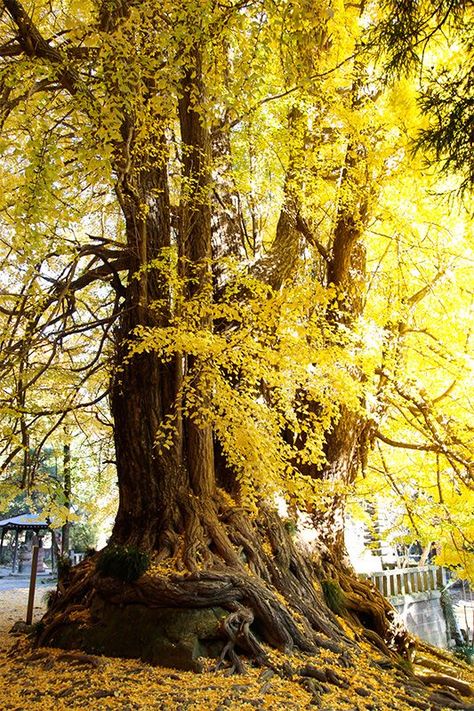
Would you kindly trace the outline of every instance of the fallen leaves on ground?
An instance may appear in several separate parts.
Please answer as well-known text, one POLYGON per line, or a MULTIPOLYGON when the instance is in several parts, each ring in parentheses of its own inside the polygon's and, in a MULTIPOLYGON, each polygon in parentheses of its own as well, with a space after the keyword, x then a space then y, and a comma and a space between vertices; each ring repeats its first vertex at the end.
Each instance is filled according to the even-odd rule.
MULTIPOLYGON (((115 659, 49 648, 33 649, 24 636, 12 637, 8 632, 15 621, 24 616, 27 600, 27 590, 0 591, 0 709, 7 711, 69 711, 75 709, 89 709, 95 711, 156 711, 243 711, 257 709, 276 711, 318 708, 322 711, 404 711, 437 708, 426 701, 428 695, 420 681, 407 686, 403 669, 388 665, 375 656, 368 645, 362 644, 362 651, 348 660, 326 649, 314 658, 284 657, 273 651, 275 665, 281 667, 285 659, 288 678, 282 678, 270 669, 252 668, 243 676, 228 675, 225 670, 204 672, 199 674, 152 666, 136 660, 115 659), (305 677, 299 676, 304 667, 305 677)), ((460 666, 464 680, 473 684, 474 676, 467 667, 460 666)), ((466 700, 465 709, 474 708, 474 699, 466 700)), ((42 611, 39 601, 35 612, 37 620, 42 611)))

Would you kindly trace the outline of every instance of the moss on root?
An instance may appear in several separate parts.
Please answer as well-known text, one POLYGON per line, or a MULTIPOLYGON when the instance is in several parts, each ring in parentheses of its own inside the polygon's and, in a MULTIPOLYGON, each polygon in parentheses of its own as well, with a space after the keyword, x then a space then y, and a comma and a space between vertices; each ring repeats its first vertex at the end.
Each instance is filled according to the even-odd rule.
POLYGON ((145 552, 133 547, 127 547, 114 545, 106 548, 99 554, 96 564, 97 571, 103 575, 127 582, 132 582, 139 579, 147 570, 150 564, 150 556, 145 552))
POLYGON ((347 606, 344 593, 338 582, 334 580, 326 579, 321 582, 322 589, 326 603, 331 611, 338 615, 342 615, 345 611, 347 606))

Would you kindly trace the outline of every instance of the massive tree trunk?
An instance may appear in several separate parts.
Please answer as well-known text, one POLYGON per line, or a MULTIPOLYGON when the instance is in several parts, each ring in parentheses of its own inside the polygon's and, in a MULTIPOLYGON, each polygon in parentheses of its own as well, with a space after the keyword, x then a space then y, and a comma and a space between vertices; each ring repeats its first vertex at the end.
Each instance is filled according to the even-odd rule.
MULTIPOLYGON (((341 654, 354 646, 324 600, 318 556, 303 554, 269 501, 259 501, 259 517, 251 516, 239 502, 234 480, 231 496, 217 485, 212 428, 198 412, 182 408, 184 377, 201 378, 203 364, 197 356, 176 355, 173 359, 160 358, 158 352, 139 349, 141 331, 169 325, 175 298, 155 261, 176 242, 188 300, 212 294, 211 253, 210 136, 203 107, 205 103, 201 46, 182 47, 182 73, 178 102, 182 155, 181 196, 178 227, 173 235, 165 153, 166 121, 161 133, 156 128, 149 144, 140 143, 139 119, 128 102, 124 102, 121 132, 113 147, 113 167, 117 178, 116 193, 125 221, 128 274, 125 288, 115 273, 113 283, 118 293, 115 361, 111 389, 120 506, 108 548, 61 577, 51 608, 45 616, 39 642, 83 648, 110 654, 137 654, 152 661, 196 668, 203 646, 240 667, 237 649, 269 664, 263 641, 289 652, 293 648, 312 653, 321 645, 341 654), (156 433, 165 423, 173 424, 167 447, 157 446, 156 433), (184 645, 184 656, 176 657, 176 644, 184 645)), ((297 209, 290 184, 294 177, 290 173, 285 203, 277 229, 277 243, 291 253, 291 272, 298 257, 297 209)), ((23 33, 33 32, 40 55, 62 66, 61 53, 50 50, 20 6, 12 0, 9 10, 23 33)), ((110 33, 127 14, 129 6, 125 3, 99 17, 101 31, 110 33)), ((62 69, 58 75, 64 88, 74 97, 80 87, 80 76, 62 69)), ((112 95, 120 96, 121 88, 113 71, 104 72, 105 89, 112 95)), ((153 97, 153 81, 144 93, 144 104, 153 97)), ((202 317, 201 329, 212 329, 209 317, 202 317)), ((390 641, 389 624, 377 628, 390 641)), ((290 119, 297 125, 301 118, 296 112, 290 119)), ((273 286, 278 289, 282 278, 275 278, 273 286)), ((385 620, 383 603, 379 618, 385 620)))
MULTIPOLYGON (((199 362, 192 358, 162 362, 155 352, 132 354, 136 327, 166 323, 166 308, 160 315, 150 307, 154 298, 162 296, 158 272, 140 268, 169 243, 169 210, 165 171, 157 171, 145 178, 160 186, 159 197, 144 218, 136 196, 147 184, 120 185, 127 226, 128 248, 132 265, 117 340, 117 363, 113 380, 112 395, 120 504, 109 547, 61 580, 55 600, 45 619, 40 642, 113 654, 138 654, 156 663, 198 668, 198 657, 206 652, 228 657, 235 667, 242 668, 236 649, 269 664, 262 641, 286 651, 296 648, 310 653, 323 645, 341 653, 352 646, 335 617, 326 605, 318 579, 317 563, 302 553, 276 513, 263 505, 258 519, 253 518, 216 485, 211 428, 190 416, 181 418, 177 405, 183 367, 199 376, 199 362), (170 414, 174 419, 172 446, 163 450, 155 447, 156 430, 170 414), (128 574, 128 555, 149 555, 149 570, 135 581, 128 574), (103 561, 106 554, 120 558, 124 581, 104 569, 103 561), (132 639, 117 638, 116 629, 125 627, 132 639), (178 636, 180 653, 175 652, 178 636)), ((180 111, 183 141, 189 146, 184 171, 197 193, 183 198, 180 237, 187 268, 193 272, 192 293, 209 286, 210 215, 208 198, 205 194, 207 134, 191 104, 189 87, 184 83, 180 111)))
MULTIPOLYGON (((133 353, 139 327, 167 326, 171 299, 153 262, 170 243, 170 210, 165 167, 158 166, 122 173, 116 190, 125 215, 130 271, 116 337, 116 360, 111 396, 120 498, 118 513, 108 549, 60 582, 56 598, 45 619, 40 641, 67 646, 80 646, 109 653, 127 653, 111 632, 132 616, 137 626, 136 634, 146 637, 138 653, 158 663, 194 666, 204 638, 218 638, 218 650, 237 664, 236 647, 264 662, 266 657, 261 640, 288 651, 295 647, 313 652, 320 643, 342 651, 349 642, 332 612, 324 604, 315 563, 300 552, 279 517, 264 504, 256 520, 216 485, 212 428, 198 417, 200 412, 181 414, 180 401, 183 375, 200 378, 200 358, 178 356, 171 361, 162 361, 156 352, 133 353), (186 639, 193 638, 184 660, 173 657, 172 647, 155 639, 165 634, 157 619, 144 630, 138 619, 144 608, 167 608, 167 621, 185 614, 186 639), (126 571, 130 555, 149 556, 148 572, 135 581, 126 571), (156 447, 156 432, 167 418, 173 419, 172 442, 167 448, 156 447), (121 560, 125 582, 117 580, 103 564, 107 556, 121 560), (193 616, 201 608, 213 610, 210 620, 193 616), (81 622, 72 622, 80 610, 81 622)), ((209 132, 195 104, 203 101, 199 49, 192 48, 192 68, 183 75, 179 113, 183 150, 183 190, 177 239, 187 281, 188 299, 211 289, 211 220, 209 186, 209 132)), ((124 126, 124 137, 133 133, 133 125, 124 126)), ((209 330, 213 325, 204 318, 201 326, 209 330)))

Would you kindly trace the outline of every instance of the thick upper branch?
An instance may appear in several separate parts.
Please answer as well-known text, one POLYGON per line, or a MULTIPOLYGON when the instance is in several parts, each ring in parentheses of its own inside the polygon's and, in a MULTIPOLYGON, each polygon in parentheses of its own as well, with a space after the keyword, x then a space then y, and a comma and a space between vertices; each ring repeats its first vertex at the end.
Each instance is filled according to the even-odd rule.
MULTIPOLYGON (((4 6, 18 29, 18 38, 19 44, 23 50, 28 56, 41 58, 53 64, 58 66, 58 79, 62 85, 71 95, 75 95, 80 90, 85 93, 89 93, 82 83, 78 74, 75 70, 67 66, 66 62, 66 58, 58 49, 54 47, 43 37, 31 18, 18 0, 3 0, 4 6)), ((16 45, 10 45, 11 49, 16 51, 16 45)))

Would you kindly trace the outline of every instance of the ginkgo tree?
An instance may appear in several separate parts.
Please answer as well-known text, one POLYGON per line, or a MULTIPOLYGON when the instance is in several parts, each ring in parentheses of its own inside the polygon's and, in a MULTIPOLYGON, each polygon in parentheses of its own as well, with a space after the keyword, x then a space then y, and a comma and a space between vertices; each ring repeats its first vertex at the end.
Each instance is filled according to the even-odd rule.
MULTIPOLYGON (((108 547, 63 580, 44 623, 41 640, 119 653, 124 647, 111 632, 139 607, 166 608, 168 617, 186 619, 167 644, 149 624, 137 652, 156 661, 196 666, 203 639, 221 637, 220 652, 238 666, 237 647, 266 662, 262 640, 280 648, 313 651, 323 645, 341 653, 352 645, 336 616, 325 605, 321 582, 341 592, 351 624, 362 623, 379 645, 406 649, 406 635, 395 627, 388 604, 349 570, 344 557, 343 533, 345 501, 377 438, 395 441, 398 427, 386 434, 395 389, 401 398, 411 385, 399 377, 406 340, 387 280, 393 255, 371 243, 371 235, 391 228, 381 212, 396 204, 397 180, 409 160, 402 127, 390 115, 390 97, 382 94, 360 36, 373 17, 363 7, 295 2, 145 2, 37 3, 31 11, 15 0, 3 0, 1 66, 2 149, 6 168, 2 177, 2 337, 5 341, 3 413, 12 422, 5 430, 5 463, 27 454, 30 433, 67 413, 93 407, 107 394, 113 421, 119 508, 108 547), (291 521, 306 512, 318 535, 313 553, 304 552, 293 539, 291 521), (382 333, 377 350, 368 339, 371 329, 382 333), (187 658, 176 658, 176 635, 187 658), (277 510, 277 499, 287 507, 284 518, 277 510)), ((472 489, 471 464, 451 431, 440 439, 437 423, 432 446, 449 448, 467 491, 472 489)), ((414 295, 422 287, 410 277, 414 295)), ((424 397, 416 384, 413 401, 424 397)))
POLYGON ((449 223, 444 220, 449 203, 440 196, 436 203, 416 189, 417 181, 409 172, 399 177, 395 211, 388 192, 385 199, 384 221, 373 227, 373 265, 371 289, 378 283, 377 297, 370 300, 366 315, 373 341, 373 371, 377 373, 370 395, 375 435, 373 451, 361 478, 359 492, 364 499, 392 496, 389 508, 400 506, 399 535, 429 547, 430 541, 437 544, 437 562, 454 566, 461 577, 472 579, 472 443, 470 382, 472 377, 471 332, 472 310, 472 233, 468 214, 461 210, 450 213, 449 223), (408 213, 400 216, 397 211, 401 197, 408 213))

